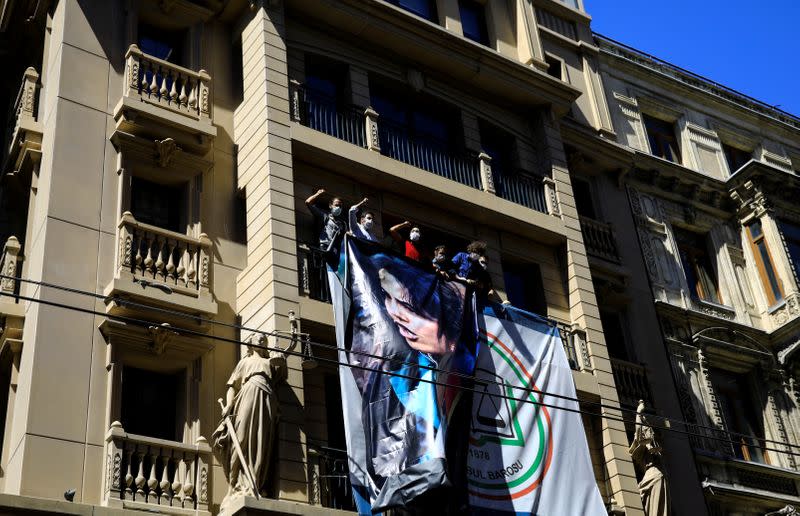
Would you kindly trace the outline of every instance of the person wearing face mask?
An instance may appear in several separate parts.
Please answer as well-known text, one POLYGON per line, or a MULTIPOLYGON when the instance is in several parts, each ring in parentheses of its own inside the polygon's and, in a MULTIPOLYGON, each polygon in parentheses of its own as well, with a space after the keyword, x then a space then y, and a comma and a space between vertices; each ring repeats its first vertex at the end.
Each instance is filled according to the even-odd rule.
POLYGON ((316 206, 316 200, 326 192, 324 189, 320 189, 304 202, 308 208, 316 218, 322 220, 322 227, 319 238, 319 242, 320 248, 324 251, 337 253, 339 243, 342 237, 347 230, 347 224, 342 215, 342 202, 340 198, 335 197, 329 202, 328 211, 323 210, 316 206))
POLYGON ((349 210, 349 218, 350 234, 358 238, 374 242, 378 240, 373 233, 374 225, 374 214, 370 211, 361 211, 359 217, 359 212, 368 200, 366 197, 362 201, 352 206, 349 210))
POLYGON ((429 255, 426 251, 421 241, 421 233, 419 227, 414 225, 409 221, 405 221, 390 228, 390 236, 399 244, 403 246, 404 255, 410 259, 426 263, 429 255), (405 239, 400 232, 404 229, 411 227, 408 239, 405 239))
POLYGON ((487 248, 487 243, 480 241, 474 241, 467 246, 466 251, 458 253, 452 258, 452 264, 456 270, 456 278, 478 288, 478 290, 487 290, 491 289, 491 283, 487 268, 487 260, 486 256, 487 248))
POLYGON ((432 262, 433 269, 445 279, 450 279, 454 274, 452 263, 447 256, 447 247, 444 245, 439 245, 434 250, 434 254, 432 262))

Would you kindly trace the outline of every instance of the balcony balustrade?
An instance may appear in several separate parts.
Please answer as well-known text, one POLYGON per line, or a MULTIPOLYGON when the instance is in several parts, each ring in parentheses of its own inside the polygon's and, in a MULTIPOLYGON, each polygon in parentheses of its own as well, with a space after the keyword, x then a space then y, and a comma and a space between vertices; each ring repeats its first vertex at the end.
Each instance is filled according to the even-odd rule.
POLYGON ((37 113, 39 86, 39 75, 34 69, 29 67, 24 72, 18 93, 6 119, 5 140, 3 150, 3 173, 15 173, 20 171, 27 158, 34 154, 38 157, 41 148, 42 130, 37 120, 37 113))
POLYGON ((18 240, 15 236, 10 236, 4 244, 2 256, 0 263, 0 271, 4 277, 0 279, 0 291, 2 295, 0 302, 6 303, 15 301, 11 296, 18 295, 19 282, 15 279, 19 273, 19 253, 21 246, 18 240))
POLYGON ((309 501, 314 505, 320 505, 326 508, 351 511, 356 511, 349 475, 348 460, 346 451, 323 446, 309 445, 309 501))
POLYGON ((646 368, 642 365, 618 359, 611 358, 611 365, 615 383, 621 404, 636 408, 639 400, 644 400, 647 406, 652 406, 652 399, 648 382, 646 368))
POLYGON ((217 304, 213 299, 211 271, 212 265, 211 241, 204 233, 196 238, 138 222, 130 212, 124 212, 118 225, 118 250, 117 274, 106 293, 128 296, 143 296, 148 301, 195 313, 210 314, 216 313, 217 304))
POLYGON ((196 72, 144 53, 135 45, 131 45, 125 55, 126 65, 123 97, 115 112, 115 117, 118 121, 128 125, 127 129, 132 130, 138 115, 184 130, 199 138, 202 144, 216 135, 216 129, 213 125, 212 110, 211 78, 203 69, 196 72))
POLYGON ((609 224, 581 216, 580 221, 581 228, 588 253, 615 263, 620 263, 620 259, 618 249, 616 237, 614 233, 613 227, 609 224))
POLYGON ((507 175, 492 170, 490 158, 486 154, 456 149, 450 144, 428 136, 410 133, 408 128, 380 119, 380 115, 371 108, 342 104, 322 94, 312 91, 293 81, 290 91, 292 119, 301 124, 352 144, 378 152, 391 158, 473 188, 483 190, 520 205, 551 215, 560 215, 554 183, 550 178, 540 178, 526 173, 507 175))
POLYGON ((119 422, 114 422, 106 435, 106 470, 103 502, 105 506, 137 509, 151 512, 209 514, 209 472, 212 450, 205 438, 199 437, 193 445, 126 433, 119 422))
POLYGON ((297 249, 299 282, 299 288, 300 294, 311 299, 327 303, 331 303, 331 296, 328 284, 324 253, 320 248, 299 242, 297 249))

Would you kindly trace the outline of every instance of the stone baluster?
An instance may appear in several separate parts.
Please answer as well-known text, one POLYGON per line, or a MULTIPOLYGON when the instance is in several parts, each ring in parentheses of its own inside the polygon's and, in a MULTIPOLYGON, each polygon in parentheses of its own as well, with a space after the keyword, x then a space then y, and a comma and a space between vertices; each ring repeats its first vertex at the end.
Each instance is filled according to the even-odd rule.
POLYGON ((15 236, 10 236, 7 240, 3 248, 2 263, 0 266, 0 271, 4 277, 0 282, 0 292, 7 294, 14 294, 16 286, 16 278, 18 274, 18 257, 21 246, 18 240, 15 236))
POLYGON ((132 467, 133 457, 133 451, 132 446, 128 444, 125 448, 126 463, 125 488, 125 497, 129 499, 133 497, 133 481, 134 479, 132 467))
POLYGON ((186 279, 185 275, 186 271, 186 257, 187 251, 183 244, 179 243, 178 248, 177 257, 178 255, 178 264, 176 270, 176 284, 183 284, 183 286, 186 286, 186 279))
POLYGON ((177 103, 177 94, 178 96, 177 87, 177 83, 180 76, 176 73, 171 72, 170 75, 171 82, 170 89, 168 96, 168 99, 171 104, 177 103))
POLYGON ((166 244, 165 237, 161 236, 155 236, 154 241, 155 239, 156 259, 155 266, 154 277, 161 278, 165 278, 165 270, 164 268, 166 264, 164 259, 165 255, 164 256, 166 244))
POLYGON ((198 273, 199 277, 199 289, 201 293, 208 293, 209 291, 211 268, 211 256, 210 252, 211 248, 211 241, 205 233, 200 233, 199 240, 200 245, 198 249, 199 259, 199 269, 198 273))
POLYGON ((193 112, 197 111, 198 102, 197 93, 197 83, 191 80, 187 80, 187 87, 189 91, 188 101, 188 105, 189 109, 193 112))
POLYGON ((156 474, 156 463, 158 447, 154 446, 150 446, 149 452, 150 466, 150 473, 147 482, 147 496, 146 501, 150 503, 158 503, 158 496, 156 490, 159 484, 156 474))
POLYGON ((177 452, 176 450, 174 457, 175 467, 173 477, 173 481, 171 486, 173 495, 171 502, 171 506, 176 507, 182 506, 182 498, 183 492, 182 475, 184 467, 182 452, 177 452))
POLYGON ((194 502, 193 498, 195 486, 194 481, 194 474, 195 462, 193 454, 186 454, 190 456, 185 458, 186 467, 185 468, 185 479, 183 487, 183 492, 182 507, 187 508, 194 508, 194 502))
POLYGON ((187 253, 188 263, 186 273, 186 286, 190 288, 197 288, 197 283, 196 279, 197 269, 196 263, 198 252, 197 254, 197 250, 191 247, 187 247, 187 253))
POLYGON ((143 238, 146 251, 146 255, 143 262, 143 273, 148 275, 152 272, 155 261, 152 255, 153 239, 153 235, 143 232, 143 238))
POLYGON ((167 87, 167 78, 173 74, 162 66, 160 66, 160 80, 159 97, 161 102, 169 103, 169 99, 168 95, 169 91, 167 87))
POLYGON ((187 86, 188 81, 186 77, 181 77, 180 94, 178 98, 178 108, 183 108, 187 106, 188 99, 187 86))
POLYGON ((169 469, 170 459, 169 450, 163 449, 160 457, 162 465, 162 472, 161 479, 159 483, 160 497, 159 503, 162 505, 169 505, 171 483, 169 480, 169 469))
POLYGON ((145 493, 144 488, 146 480, 144 476, 144 459, 145 455, 144 450, 145 446, 139 444, 135 453, 138 460, 138 465, 137 474, 134 480, 136 488, 136 492, 135 499, 140 500, 144 499, 145 493))
POLYGON ((166 265, 165 272, 165 279, 171 282, 175 282, 175 273, 176 267, 174 261, 174 257, 177 246, 177 242, 172 239, 168 239, 166 243, 167 248, 168 258, 166 265))

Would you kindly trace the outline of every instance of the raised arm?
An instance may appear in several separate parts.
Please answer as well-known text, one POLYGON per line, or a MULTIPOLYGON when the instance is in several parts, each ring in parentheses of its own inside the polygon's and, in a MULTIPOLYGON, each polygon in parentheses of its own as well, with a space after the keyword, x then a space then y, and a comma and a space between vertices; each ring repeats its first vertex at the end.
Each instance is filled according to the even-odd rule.
POLYGON ((359 221, 357 216, 360 208, 369 200, 365 197, 362 201, 350 207, 348 214, 349 214, 349 225, 351 229, 357 225, 359 221))
POLYGON ((402 244, 404 241, 404 239, 400 233, 400 230, 404 229, 412 225, 410 221, 403 221, 405 222, 392 226, 389 231, 392 238, 397 242, 402 244))
POLYGON ((313 206, 317 199, 326 192, 325 189, 319 189, 313 194, 305 200, 305 204, 309 207, 313 206))

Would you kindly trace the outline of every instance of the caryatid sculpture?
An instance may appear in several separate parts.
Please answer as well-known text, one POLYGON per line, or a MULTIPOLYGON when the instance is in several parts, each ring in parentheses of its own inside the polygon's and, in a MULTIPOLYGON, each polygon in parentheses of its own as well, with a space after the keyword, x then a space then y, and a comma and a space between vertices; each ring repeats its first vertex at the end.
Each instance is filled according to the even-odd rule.
POLYGON ((654 430, 643 413, 645 407, 644 402, 640 400, 637 408, 636 425, 634 438, 629 450, 635 464, 641 468, 644 472, 642 479, 638 484, 646 516, 670 516, 670 509, 667 480, 664 474, 661 461, 662 449, 654 430))
POLYGON ((228 491, 221 505, 221 514, 225 512, 225 508, 232 498, 245 495, 259 498, 267 478, 279 415, 279 405, 277 389, 279 383, 287 379, 286 351, 268 351, 265 344, 267 340, 263 337, 258 346, 249 345, 245 356, 238 362, 227 383, 226 400, 219 400, 222 407, 222 421, 213 435, 214 451, 223 466, 229 486, 228 491))

